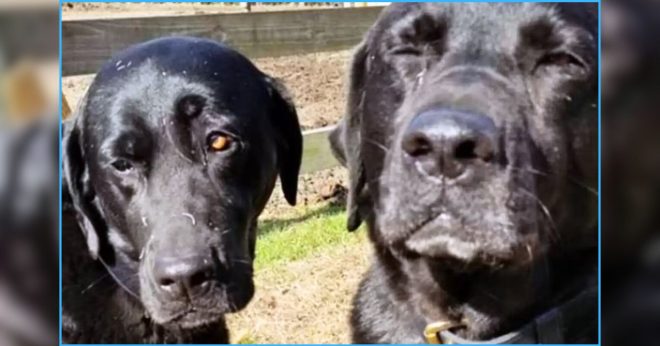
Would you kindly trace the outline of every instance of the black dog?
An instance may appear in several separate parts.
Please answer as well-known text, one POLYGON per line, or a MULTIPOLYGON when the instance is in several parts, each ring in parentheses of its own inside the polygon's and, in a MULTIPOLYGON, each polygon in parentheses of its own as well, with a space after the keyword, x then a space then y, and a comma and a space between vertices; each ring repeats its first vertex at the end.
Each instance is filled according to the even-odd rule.
POLYGON ((597 6, 593 4, 399 4, 386 8, 353 57, 347 115, 330 138, 337 157, 349 168, 350 187, 348 228, 352 230, 365 220, 375 249, 375 261, 358 289, 352 315, 353 340, 358 343, 400 343, 443 342, 468 343, 475 341, 539 343, 596 342, 597 315, 597 167, 597 6))
POLYGON ((64 341, 83 343, 101 342, 226 343, 229 339, 222 314, 242 309, 253 296, 252 263, 254 258, 257 220, 272 192, 278 172, 287 202, 295 204, 298 176, 302 153, 302 138, 295 109, 282 87, 261 72, 243 56, 227 47, 209 40, 189 38, 168 38, 147 42, 128 49, 104 65, 90 87, 64 142, 65 197, 63 268, 64 341))

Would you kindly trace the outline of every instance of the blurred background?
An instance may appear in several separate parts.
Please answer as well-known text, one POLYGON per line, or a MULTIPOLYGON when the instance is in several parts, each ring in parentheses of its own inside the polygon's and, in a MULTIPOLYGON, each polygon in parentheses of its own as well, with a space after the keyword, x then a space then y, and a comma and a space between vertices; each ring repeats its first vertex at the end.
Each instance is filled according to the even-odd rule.
POLYGON ((56 1, 5 1, 0 1, 0 345, 56 345, 58 340, 58 277, 58 114, 59 86, 58 49, 58 5, 56 1))
POLYGON ((602 5, 602 190, 602 316, 602 340, 604 345, 644 345, 657 344, 660 334, 660 241, 660 46, 658 39, 660 32, 660 2, 651 0, 603 0, 602 5))

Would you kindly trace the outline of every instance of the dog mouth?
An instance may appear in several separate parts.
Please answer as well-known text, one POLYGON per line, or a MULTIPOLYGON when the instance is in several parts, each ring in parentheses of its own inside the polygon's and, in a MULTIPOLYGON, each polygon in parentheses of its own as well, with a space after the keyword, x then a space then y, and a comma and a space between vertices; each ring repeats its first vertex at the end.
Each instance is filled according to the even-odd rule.
POLYGON ((444 212, 424 223, 402 242, 402 246, 406 252, 432 261, 442 263, 447 267, 461 271, 473 268, 482 268, 486 267, 493 269, 521 265, 534 261, 534 249, 533 242, 526 243, 511 234, 517 234, 516 230, 506 230, 496 226, 491 229, 469 230, 460 220, 445 213, 444 212))
POLYGON ((195 307, 190 307, 168 318, 161 324, 164 325, 174 326, 185 329, 193 329, 216 324, 222 321, 224 317, 224 313, 219 311, 208 311, 208 309, 202 309, 195 307))
POLYGON ((197 328, 217 323, 224 319, 225 314, 239 310, 239 306, 231 300, 225 297, 219 297, 215 299, 205 299, 201 301, 178 302, 172 305, 173 302, 160 302, 161 306, 156 309, 155 313, 150 314, 152 319, 157 323, 162 325, 175 326, 179 328, 186 329, 197 328))
POLYGON ((244 308, 252 297, 254 290, 251 282, 243 285, 233 284, 223 285, 215 283, 213 288, 204 295, 196 297, 192 296, 188 296, 184 298, 170 299, 160 296, 152 296, 153 298, 145 301, 145 307, 147 311, 147 316, 159 325, 174 327, 182 329, 193 329, 215 324, 223 320, 226 314, 236 312, 244 308))

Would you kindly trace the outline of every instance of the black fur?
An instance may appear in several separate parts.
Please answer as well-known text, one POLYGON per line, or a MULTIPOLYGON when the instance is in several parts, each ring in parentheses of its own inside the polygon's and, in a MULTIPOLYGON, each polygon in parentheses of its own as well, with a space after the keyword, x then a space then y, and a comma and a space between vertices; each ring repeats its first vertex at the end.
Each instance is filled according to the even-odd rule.
MULTIPOLYGON (((465 324, 457 332, 464 337, 477 340, 490 338, 522 326, 535 316, 593 284, 597 271, 597 4, 494 4, 400 3, 386 8, 356 51, 351 68, 347 114, 330 138, 335 154, 349 169, 348 228, 352 230, 365 220, 375 251, 374 262, 359 287, 351 318, 354 343, 422 343, 425 324, 442 319, 465 324), (444 141, 422 144, 424 162, 406 141, 423 116, 429 122, 443 121, 449 124, 435 129, 452 136, 471 136, 473 130, 481 133, 467 154, 449 151, 452 162, 428 154, 444 141), (448 134, 452 125, 468 132, 448 134), (450 174, 448 164, 455 166, 450 174)), ((595 342, 596 328, 587 338, 569 342, 595 342)), ((585 326, 596 326, 596 310, 585 326)))
POLYGON ((147 42, 127 49, 105 64, 95 78, 80 106, 73 124, 67 124, 64 152, 65 207, 64 222, 63 277, 64 341, 70 343, 225 343, 229 341, 223 314, 243 309, 253 295, 252 269, 258 217, 269 198, 279 174, 286 199, 294 205, 302 153, 302 139, 295 108, 281 85, 262 73, 240 54, 227 47, 212 41, 192 38, 167 38, 147 42), (169 275, 192 258, 203 262, 203 282, 158 280, 160 270, 169 275), (211 143, 220 134, 229 136, 229 145, 221 151, 212 150, 211 143))

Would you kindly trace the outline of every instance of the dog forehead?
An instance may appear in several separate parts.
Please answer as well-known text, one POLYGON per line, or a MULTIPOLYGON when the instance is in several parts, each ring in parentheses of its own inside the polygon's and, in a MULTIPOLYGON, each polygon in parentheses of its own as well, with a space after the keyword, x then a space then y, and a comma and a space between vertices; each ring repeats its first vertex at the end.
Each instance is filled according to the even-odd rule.
POLYGON ((214 41, 204 39, 175 37, 155 40, 133 46, 119 53, 103 65, 95 77, 89 90, 90 102, 95 102, 94 98, 106 100, 119 100, 124 99, 139 103, 151 102, 150 107, 172 106, 162 102, 165 100, 175 100, 186 93, 197 94, 218 103, 225 103, 229 107, 233 103, 239 108, 249 107, 269 97, 263 74, 247 59, 232 49, 214 41), (251 101, 245 100, 248 94, 251 101))
POLYGON ((119 60, 111 65, 115 66, 121 61, 123 67, 120 74, 110 73, 99 73, 90 87, 84 106, 84 121, 88 127, 99 130, 116 129, 117 126, 136 118, 152 127, 160 127, 165 119, 169 118, 177 112, 178 104, 184 97, 192 95, 201 96, 204 101, 205 110, 214 114, 222 114, 226 117, 241 117, 238 123, 247 125, 253 122, 269 99, 268 91, 260 75, 256 78, 249 73, 239 78, 234 76, 235 70, 226 75, 219 70, 208 75, 201 75, 194 70, 188 71, 183 68, 173 71, 160 63, 158 59, 147 58, 143 62, 133 64, 131 60, 119 60))
POLYGON ((107 79, 103 76, 96 78, 89 90, 83 107, 84 121, 87 128, 101 130, 116 129, 123 124, 134 122, 139 118, 141 123, 154 125, 175 113, 177 102, 183 97, 189 95, 198 95, 209 101, 209 105, 215 108, 224 107, 222 93, 203 82, 195 82, 183 75, 177 74, 169 74, 152 61, 148 60, 133 68, 130 72, 118 77, 107 79))
MULTIPOLYGON (((114 97, 111 103, 113 107, 132 107, 133 111, 154 114, 160 116, 171 114, 182 97, 190 95, 200 96, 208 102, 209 106, 224 108, 230 99, 223 88, 213 87, 208 80, 197 80, 184 74, 168 72, 155 62, 147 60, 134 71, 115 83, 109 83, 104 88, 110 89, 103 93, 108 94, 114 91, 114 97)), ((118 112, 123 110, 114 109, 118 112)), ((131 111, 124 109, 123 111, 131 111)))
POLYGON ((210 79, 217 76, 223 79, 238 78, 237 81, 259 75, 258 71, 250 61, 234 50, 220 43, 211 40, 185 37, 173 37, 154 40, 132 46, 117 54, 103 65, 98 74, 97 79, 108 80, 125 75, 132 67, 139 66, 148 61, 159 67, 164 72, 191 76, 195 78, 210 79))
POLYGON ((541 20, 546 20, 553 23, 562 22, 560 12, 553 6, 548 4, 528 3, 420 3, 416 4, 406 3, 398 3, 390 6, 383 13, 376 27, 374 41, 381 41, 377 38, 383 34, 387 36, 398 36, 409 32, 410 28, 428 30, 428 20, 438 23, 446 24, 446 26, 437 25, 438 30, 445 30, 451 48, 466 48, 478 46, 482 49, 492 49, 498 47, 510 46, 518 43, 517 37, 520 33, 520 29, 526 25, 541 20), (425 22, 419 22, 423 18, 425 22))
POLYGON ((386 8, 381 16, 380 22, 386 22, 390 25, 396 22, 406 22, 424 15, 440 20, 447 20, 463 29, 469 28, 473 29, 471 25, 482 23, 483 25, 490 26, 500 25, 504 27, 510 27, 520 23, 546 16, 556 16, 560 14, 559 8, 552 4, 538 3, 458 3, 429 2, 425 3, 395 3, 386 8))

